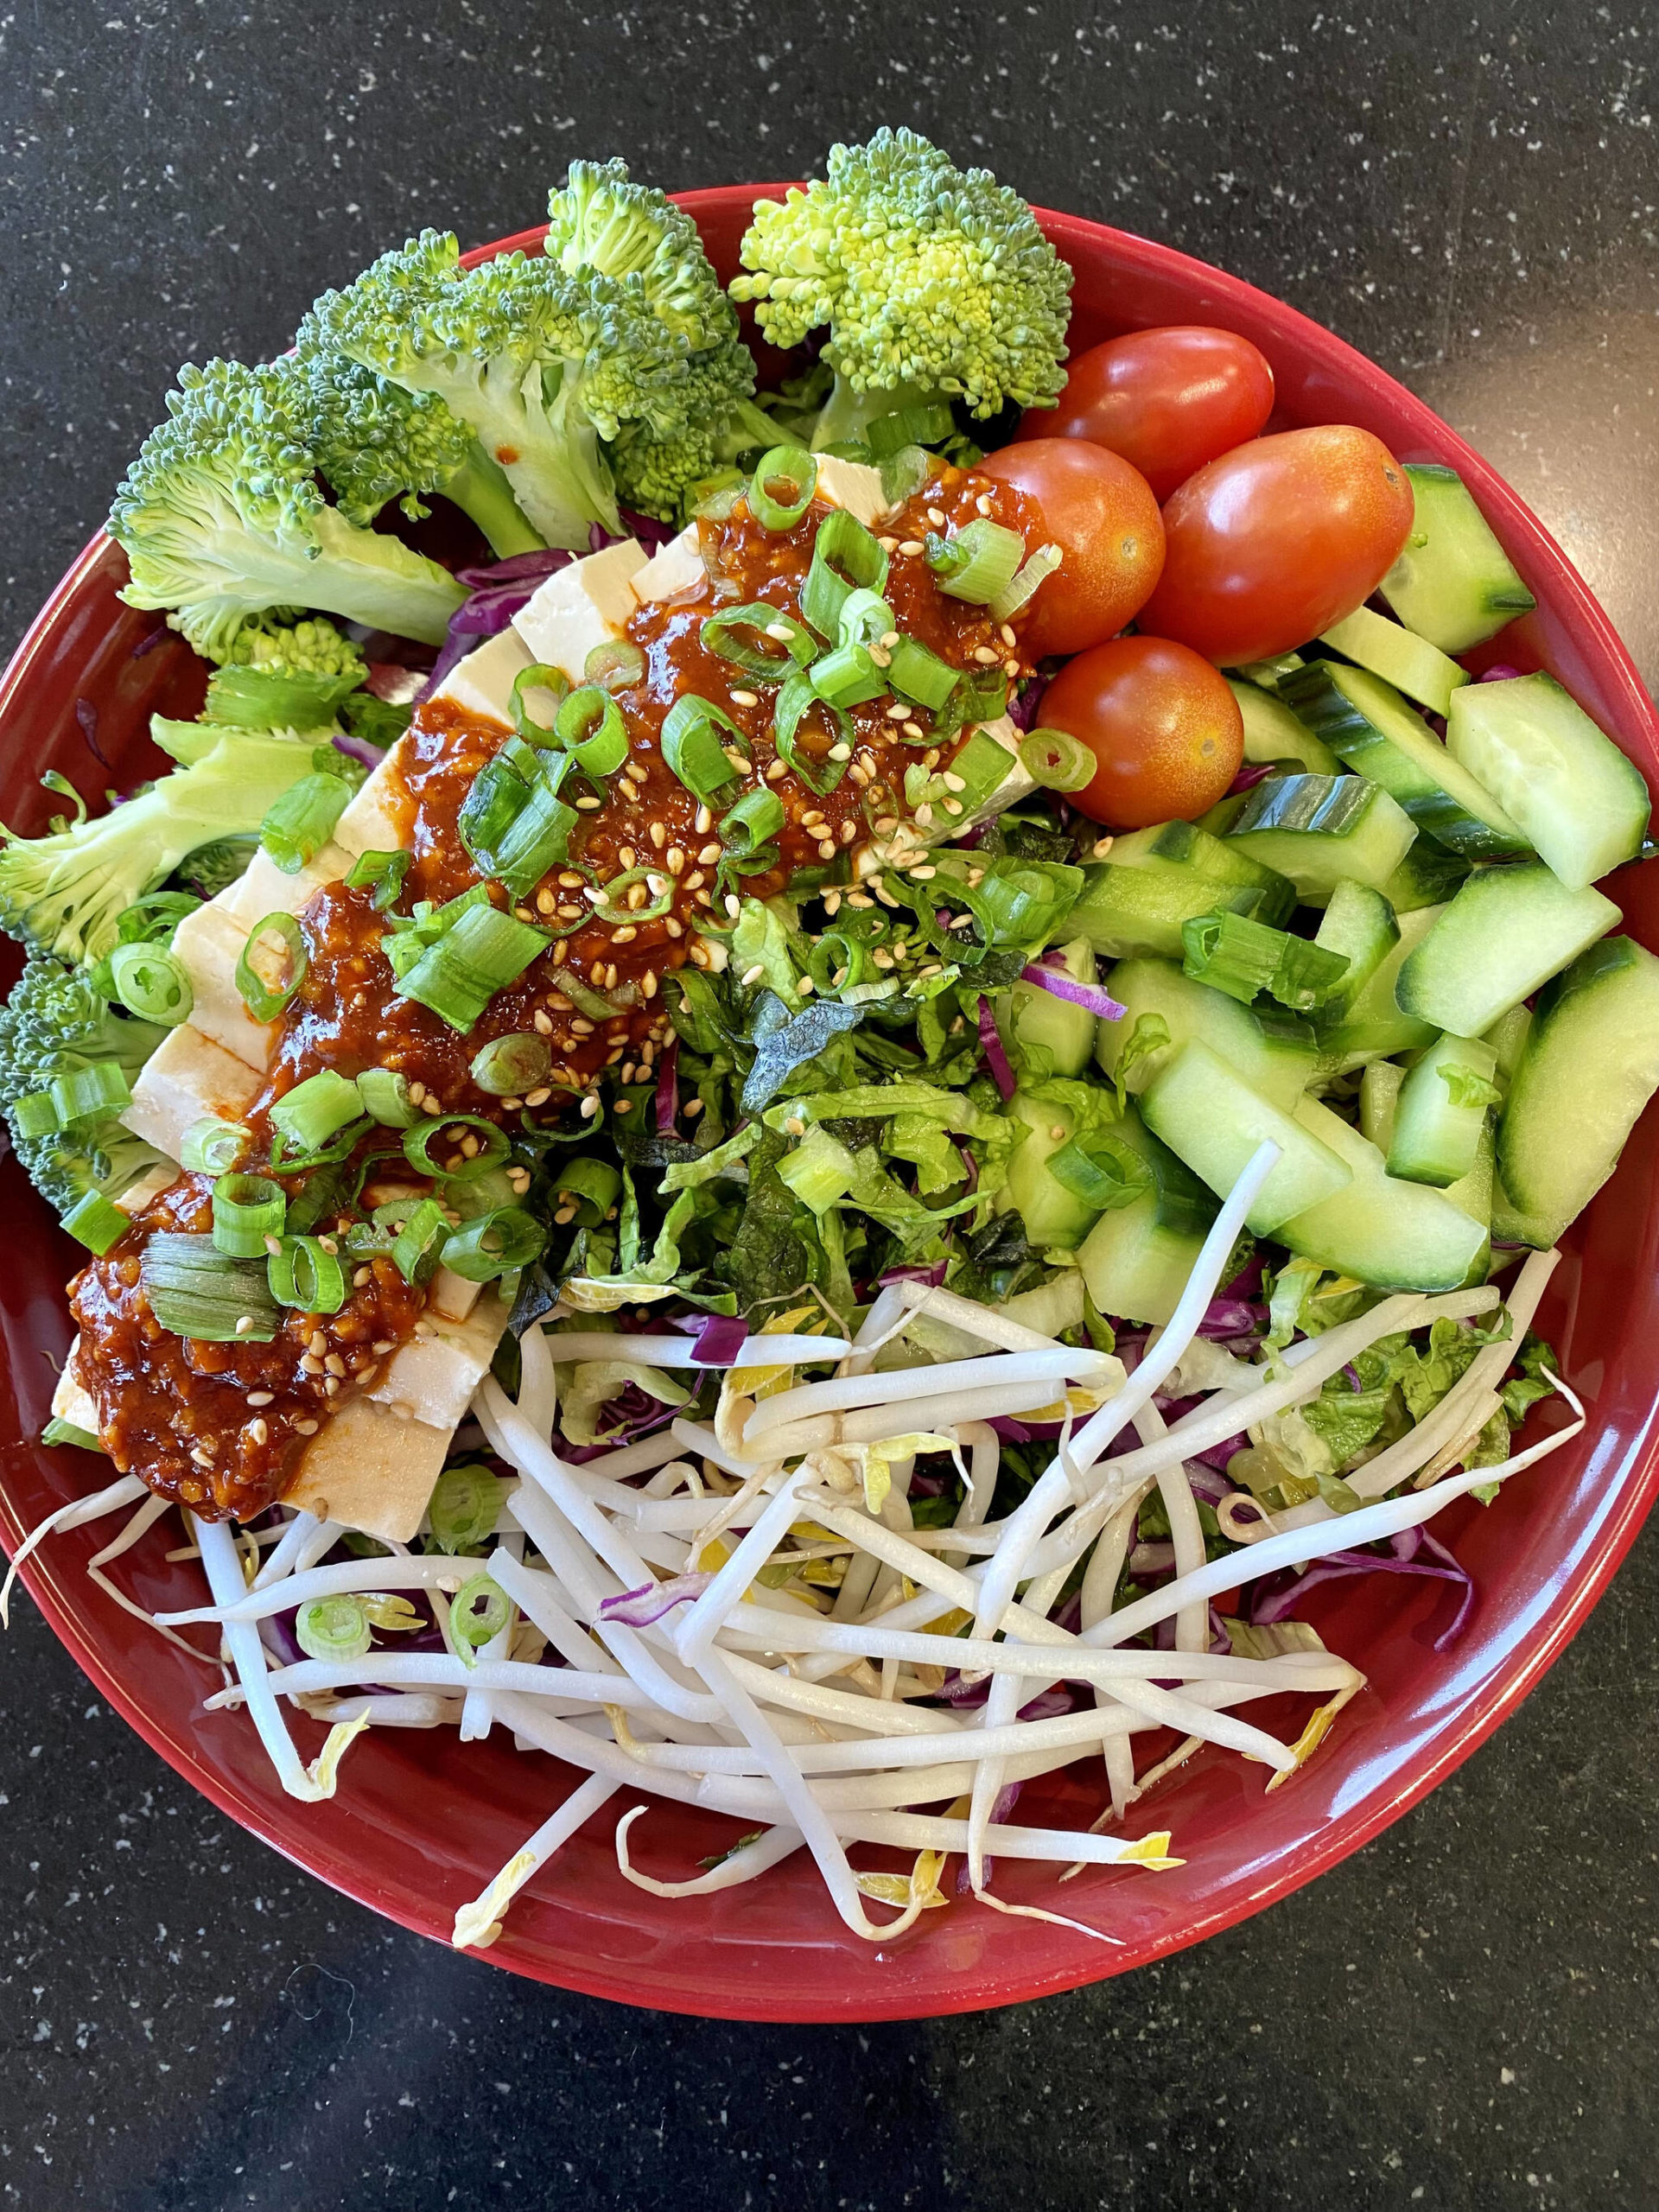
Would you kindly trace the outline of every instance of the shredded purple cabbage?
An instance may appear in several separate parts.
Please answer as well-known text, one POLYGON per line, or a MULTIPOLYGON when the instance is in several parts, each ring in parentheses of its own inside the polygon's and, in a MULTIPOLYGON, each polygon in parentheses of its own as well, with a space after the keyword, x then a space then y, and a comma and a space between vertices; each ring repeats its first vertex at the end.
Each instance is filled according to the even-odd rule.
POLYGON ((1317 1560, 1300 1573, 1293 1570, 1268 1578, 1258 1586, 1250 1619, 1255 1625, 1267 1625, 1295 1616, 1304 1596, 1325 1582, 1377 1571, 1447 1580, 1459 1586, 1461 1594, 1456 1617, 1433 1641, 1436 1652, 1446 1649, 1460 1637, 1474 1603, 1473 1580, 1445 1546, 1421 1528, 1400 1532, 1390 1539, 1388 1555, 1366 1551, 1335 1552, 1317 1560))
POLYGON ((649 1583, 604 1599, 598 1609, 598 1619, 635 1628, 646 1628, 655 1624, 679 1604, 693 1602, 711 1583, 715 1576, 709 1570, 677 1575, 661 1583, 649 1583))
POLYGON ((1001 1096, 1006 1100, 1014 1096, 1017 1085, 994 1019, 989 999, 982 995, 979 998, 977 1023, 982 1051, 1001 1096))
POLYGON ((366 739, 342 733, 335 735, 332 741, 334 748, 372 771, 379 766, 385 756, 385 749, 376 746, 366 739))
POLYGON ((129 658, 135 660, 145 656, 158 647, 172 632, 164 620, 149 632, 132 648, 129 658))
POLYGON ((99 713, 93 702, 83 696, 77 698, 75 704, 76 718, 85 741, 96 760, 107 769, 113 766, 101 748, 99 740, 99 713))
MULTIPOLYGON (((1123 1020, 1128 1009, 1114 999, 1101 987, 1076 982, 1062 969, 1039 962, 1027 965, 1021 974, 1021 980, 1044 989, 1064 1001, 1081 1006, 1100 1019, 1114 1021, 1123 1020)), ((983 1033, 983 1019, 982 1015, 982 1037, 983 1033)))
POLYGON ((1253 762, 1246 760, 1243 765, 1224 796, 1236 796, 1248 791, 1269 776, 1277 764, 1270 762, 1253 762))
POLYGON ((697 1364, 724 1366, 733 1363, 748 1338, 748 1325, 741 1317, 709 1314, 703 1318, 693 1353, 697 1364))
POLYGON ((1038 713, 1048 686, 1048 679, 1039 677, 1033 679, 1020 695, 1010 700, 1007 709, 1008 717, 1021 732, 1028 732, 1037 725, 1038 713))
POLYGON ((1243 1299, 1218 1296, 1210 1303, 1196 1333, 1209 1340, 1249 1336, 1265 1329, 1269 1316, 1266 1306, 1243 1299))
POLYGON ((1520 677, 1525 672, 1511 664, 1497 663, 1485 670, 1476 680, 1481 683, 1514 679, 1520 677))
POLYGON ((678 1105, 677 1082, 677 1065, 679 1041, 677 1036, 671 1039, 661 1060, 655 1103, 656 1124, 659 1135, 671 1136, 675 1134, 678 1105))
POLYGON ((879 1287, 885 1287, 905 1281, 922 1283, 932 1287, 944 1286, 948 1263, 944 1259, 927 1265, 918 1263, 898 1266, 888 1269, 878 1278, 879 1287))

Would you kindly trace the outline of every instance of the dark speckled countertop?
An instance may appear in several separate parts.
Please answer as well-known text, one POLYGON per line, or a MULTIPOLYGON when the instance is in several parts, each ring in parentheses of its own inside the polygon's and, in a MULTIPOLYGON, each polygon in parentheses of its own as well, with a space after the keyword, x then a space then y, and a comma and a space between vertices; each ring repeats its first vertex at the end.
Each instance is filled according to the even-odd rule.
MULTIPOLYGON (((1313 1888, 1197 1952, 1095 1989, 994 2015, 859 2030, 708 2025, 539 1990, 387 1927, 291 1869, 196 1799, 97 1700, 24 1600, 0 1657, 0 2197, 30 2212, 323 2212, 489 2206, 972 2212, 1407 2207, 1646 2212, 1659 2201, 1656 2065, 1659 1542, 1645 1538, 1574 1646, 1516 1719, 1423 1806, 1313 1888)), ((798 171, 882 120, 912 122, 1042 201, 1158 237, 1281 294, 1397 372, 1475 441, 1540 512, 1602 595, 1651 683, 1659 674, 1653 515, 1659 483, 1655 15, 1641 0, 1583 8, 1091 0, 1091 4, 670 8, 302 0, 16 0, 0 14, 6 307, 0 314, 6 526, 0 538, 0 644, 8 647, 92 529, 180 359, 277 350, 311 296, 424 222, 480 240, 528 225, 569 156, 620 153, 670 188, 798 171)))

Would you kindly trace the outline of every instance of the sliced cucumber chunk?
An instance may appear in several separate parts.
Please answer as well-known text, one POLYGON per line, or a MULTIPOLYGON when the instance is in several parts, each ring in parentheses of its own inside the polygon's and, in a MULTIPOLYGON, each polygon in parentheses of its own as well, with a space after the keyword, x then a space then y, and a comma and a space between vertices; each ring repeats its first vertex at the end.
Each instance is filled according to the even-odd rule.
POLYGON ((1345 1072, 1377 1058, 1421 1048, 1434 1041, 1434 1027, 1402 1010, 1396 998, 1397 980, 1408 957, 1431 932, 1445 908, 1430 907, 1414 910, 1398 918, 1399 940, 1346 1009, 1340 1023, 1317 1030, 1322 1069, 1329 1075, 1345 1072))
POLYGON ((1260 764, 1291 761, 1305 771, 1333 776, 1342 772, 1339 759, 1277 695, 1256 683, 1229 677, 1228 683, 1240 709, 1243 727, 1245 761, 1260 764))
POLYGON ((1379 1148, 1319 1102, 1306 1097, 1297 1109, 1297 1122, 1306 1134, 1348 1169, 1351 1179, 1341 1190, 1282 1224, 1276 1234, 1293 1252, 1385 1290, 1446 1290, 1460 1287, 1483 1268, 1488 1235, 1484 1222, 1471 1217, 1440 1191, 1389 1178, 1379 1148))
POLYGON ((1552 1221, 1572 1221, 1611 1175, 1635 1122, 1659 1084, 1659 960, 1626 937, 1618 935, 1592 946, 1541 993, 1501 1123, 1498 1147, 1499 1166, 1508 1197, 1522 1213, 1552 1221))
POLYGON ((1510 1009, 1489 1028, 1484 1039, 1494 1051, 1496 1064, 1495 1080, 1506 1093, 1522 1057, 1534 1018, 1531 1009, 1523 1004, 1510 1009))
POLYGON ((1113 1131, 1147 1160, 1154 1172, 1154 1189, 1128 1206, 1103 1214, 1077 1253, 1081 1273, 1097 1312, 1111 1317, 1160 1325, 1171 1319, 1217 1210, 1217 1199, 1177 1157, 1147 1130, 1132 1109, 1113 1131))
POLYGON ((1446 1033, 1427 1049, 1406 1076, 1396 1101, 1386 1168, 1391 1176, 1444 1189, 1472 1173, 1495 1099, 1496 1052, 1483 1040, 1446 1033))
POLYGON ((1288 918, 1296 901, 1291 884, 1265 870, 1277 888, 1211 879, 1192 869, 1176 867, 1121 866, 1109 861, 1084 869, 1084 890, 1067 918, 1067 927, 1084 936, 1096 952, 1117 958, 1152 953, 1179 959, 1183 952, 1182 926, 1188 918, 1216 912, 1236 911, 1278 925, 1288 918))
POLYGON ((1313 941, 1319 948, 1342 955, 1349 961, 1349 968, 1334 991, 1319 1009, 1320 1020, 1330 1024, 1342 1020, 1373 975, 1400 941, 1400 929, 1394 911, 1383 893, 1345 878, 1335 885, 1313 941))
POLYGON ((1468 1174, 1446 1188, 1443 1194, 1447 1203, 1454 1205, 1488 1232, 1488 1243, 1477 1269, 1467 1280, 1483 1281, 1490 1269, 1490 1236, 1496 1185, 1496 1131, 1490 1116, 1478 1146, 1475 1161, 1468 1174))
POLYGON ((1362 1076, 1359 1096, 1360 1128, 1365 1138, 1386 1156, 1390 1146, 1398 1098, 1408 1071, 1393 1060, 1379 1059, 1366 1065, 1362 1076))
POLYGON ((1281 1156, 1270 1173, 1246 1219, 1256 1235, 1271 1235, 1287 1220, 1339 1190, 1351 1176, 1341 1160, 1247 1084, 1204 1043, 1195 1039, 1182 1046, 1141 1096, 1142 1121, 1220 1198, 1228 1195, 1260 1144, 1269 1138, 1281 1147, 1281 1156))
POLYGON ((1446 903, 1471 872, 1469 861, 1441 847, 1427 836, 1420 836, 1381 890, 1398 917, 1417 909, 1446 903))
POLYGON ((1236 671, 1239 677, 1269 691, 1274 690, 1284 677, 1304 664, 1304 656, 1294 651, 1289 651, 1265 660, 1242 665, 1236 671))
MULTIPOLYGON (((996 1024, 1005 1043, 1012 1043, 1030 1057, 1027 1071, 1074 1077, 1087 1066, 1095 1047, 1096 1014, 1036 985, 1016 980, 1007 993, 998 993, 993 1006, 996 1024), (1046 1066, 1039 1056, 1047 1055, 1046 1066)), ((1077 938, 1060 947, 1065 974, 1074 982, 1091 985, 1096 982, 1096 961, 1087 938, 1077 938)))
POLYGON ((1277 892, 1281 886, 1274 872, 1191 821, 1177 820, 1116 836, 1110 846, 1110 865, 1195 873, 1207 880, 1277 892))
POLYGON ((1317 1065, 1313 1033, 1307 1025, 1289 1014, 1250 1007, 1187 976, 1179 964, 1161 959, 1138 958, 1120 962, 1110 972, 1108 988, 1128 1010, 1122 1021, 1100 1021, 1096 1028, 1096 1058, 1099 1067, 1110 1077, 1142 1014, 1160 1015, 1170 1029, 1170 1046, 1137 1058, 1125 1077, 1125 1089, 1138 1096, 1188 1040, 1199 1038, 1262 1096, 1288 1114, 1300 1096, 1317 1065))
POLYGON ((1395 994, 1401 1011, 1459 1035, 1478 1036, 1620 921, 1619 909, 1593 888, 1567 889, 1541 861, 1475 872, 1440 913, 1433 927, 1400 969, 1395 994))
POLYGON ((1404 549, 1382 582, 1381 590, 1402 623, 1446 654, 1457 654, 1491 636, 1536 604, 1455 470, 1435 464, 1407 464, 1416 505, 1413 527, 1404 549))
POLYGON ((1005 1109, 1008 1116, 1025 1123, 1027 1135, 1016 1145, 1010 1160, 1007 1180, 992 1204, 998 1214, 1017 1210, 1021 1216, 1028 1242, 1035 1248, 1071 1248, 1082 1241, 1099 1213, 1049 1173, 1048 1163, 1076 1132, 1076 1117, 1069 1109, 1016 1091, 1005 1109))
POLYGON ((1389 792, 1363 777, 1298 774, 1267 779, 1249 791, 1227 836, 1251 856, 1288 878, 1305 902, 1322 906, 1344 877, 1380 888, 1404 858, 1416 836, 1416 826, 1389 792))
POLYGON ((1471 683, 1470 674, 1436 646, 1402 626, 1362 607, 1323 633, 1321 641, 1433 713, 1445 716, 1453 691, 1471 683))
POLYGON ((1478 684, 1454 700, 1448 719, 1448 752, 1497 797, 1523 830, 1541 856, 1569 888, 1583 888, 1636 855, 1647 835, 1651 800, 1642 774, 1554 678, 1541 673, 1478 684))
POLYGON ((1389 791, 1421 830, 1440 844, 1471 859, 1512 858, 1533 850, 1526 834, 1452 755, 1395 689, 1365 670, 1320 660, 1287 680, 1284 696, 1351 769, 1389 791))
POLYGON ((1492 1199, 1491 1233, 1494 1242, 1526 1246, 1541 1251, 1554 1249, 1568 1225, 1567 1218, 1523 1214, 1510 1198, 1499 1174, 1495 1179, 1492 1199))

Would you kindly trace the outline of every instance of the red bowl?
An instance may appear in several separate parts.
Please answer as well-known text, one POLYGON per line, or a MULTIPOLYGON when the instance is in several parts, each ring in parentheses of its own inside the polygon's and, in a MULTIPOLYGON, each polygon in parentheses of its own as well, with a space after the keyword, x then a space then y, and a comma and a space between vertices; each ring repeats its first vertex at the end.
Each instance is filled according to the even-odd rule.
MULTIPOLYGON (((610 1998, 705 2016, 768 2020, 871 2020, 962 2012, 1052 1993, 1168 1954, 1241 1921, 1351 1853, 1440 1782, 1528 1693, 1585 1618, 1638 1529, 1655 1492, 1659 1196, 1651 1114, 1571 1239, 1542 1319, 1592 1416, 1585 1437, 1514 1484, 1490 1510, 1465 1502, 1437 1525, 1474 1574, 1479 1598, 1469 1630, 1450 1654, 1431 1649, 1452 1603, 1440 1585, 1372 1576, 1320 1592, 1312 1618, 1371 1678, 1307 1770, 1268 1797, 1261 1769, 1206 1752, 1159 1788, 1132 1827, 1171 1827, 1185 1864, 1165 1874, 1095 1870, 1066 1887, 1058 1905, 1120 1938, 1121 1948, 965 1903, 931 1915, 891 1948, 871 1948, 843 1931, 804 1853, 748 1888, 692 1902, 655 1900, 620 1878, 612 1846, 614 1806, 590 1821, 514 1904, 490 1960, 531 1978, 610 1998)), ((81 1569, 111 1524, 49 1541, 23 1576, 60 1637, 100 1691, 171 1764, 230 1816, 349 1896, 435 1940, 573 1783, 572 1773, 506 1747, 376 1731, 353 1750, 337 1798, 310 1808, 283 1796, 245 1719, 200 1713, 207 1675, 100 1594, 81 1569)), ((1534 516, 1457 435, 1392 378, 1290 308, 1205 264, 1095 223, 1051 213, 1044 227, 1077 272, 1074 348, 1136 326, 1209 321, 1247 334, 1274 364, 1282 423, 1359 423, 1404 458, 1449 461, 1462 473, 1540 604, 1500 640, 1503 658, 1549 668, 1653 779, 1659 768, 1659 719, 1602 609, 1534 516)), ((123 556, 100 537, 60 584, 0 683, 0 818, 35 830, 54 805, 35 779, 56 766, 95 793, 160 771, 144 731, 150 711, 191 712, 201 692, 200 664, 156 620, 119 604, 123 556)), ((12 1165, 0 1177, 10 1263, 0 1274, 0 1315, 14 1389, 0 1421, 0 1530, 7 1542, 89 1483, 85 1456, 35 1447, 70 1331, 61 1287, 75 1255, 12 1165)), ((635 1861, 666 1878, 731 1843, 737 1823, 661 1804, 633 1832, 635 1861)), ((734 268, 757 186, 683 194, 723 274, 734 268)), ((145 1605, 188 1603, 199 1588, 193 1568, 167 1567, 156 1535, 116 1568, 145 1605)), ((1028 1791, 1020 1814, 1085 1825, 1102 1801, 1097 1767, 1028 1791)), ((1636 934, 1656 944, 1654 877, 1638 869, 1614 887, 1636 934)), ((997 1886, 1015 1903, 1054 1898, 1052 1870, 1003 1865, 997 1886)), ((321 1732, 296 1719, 308 1756, 321 1732)))

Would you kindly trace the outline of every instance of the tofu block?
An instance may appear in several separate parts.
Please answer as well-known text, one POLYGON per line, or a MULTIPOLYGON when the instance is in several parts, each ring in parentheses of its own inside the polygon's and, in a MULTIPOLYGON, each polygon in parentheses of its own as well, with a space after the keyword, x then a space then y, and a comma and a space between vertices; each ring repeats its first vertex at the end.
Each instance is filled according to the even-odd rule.
POLYGON ((321 849, 308 866, 292 874, 283 872, 263 849, 257 851, 245 873, 211 903, 246 931, 273 912, 298 915, 321 887, 343 877, 349 870, 354 855, 333 842, 321 849))
POLYGON ((855 847, 853 855, 854 875, 861 880, 888 864, 903 865, 906 851, 913 857, 921 846, 949 843, 973 827, 1023 800, 1035 787, 1035 781, 1019 757, 1020 730, 1006 715, 994 721, 976 726, 978 731, 1003 747, 1010 753, 1011 771, 983 805, 957 821, 943 817, 942 810, 937 810, 933 823, 926 831, 911 825, 907 835, 903 829, 893 837, 855 847))
POLYGON ((819 454, 817 493, 830 504, 842 508, 868 527, 892 511, 893 504, 885 494, 880 469, 833 456, 819 454))
POLYGON ((245 1112, 262 1087, 263 1076, 188 1023, 175 1027, 143 1068, 134 1085, 131 1101, 119 1118, 129 1129, 171 1159, 179 1159, 184 1133, 194 1122, 207 1115, 235 1121, 245 1112))
POLYGON ((620 637, 637 605, 631 582, 647 563, 644 550, 631 538, 590 555, 550 576, 514 620, 513 627, 535 662, 557 667, 576 685, 584 680, 587 658, 594 647, 620 637))
POLYGON ((454 1424, 439 1428, 396 1414, 366 1397, 347 1399, 305 1452, 283 1502, 389 1541, 407 1542, 416 1535, 449 1446, 454 1424))
POLYGON ((408 836, 410 802, 403 778, 403 763, 410 752, 408 738, 400 739, 353 797, 336 824, 334 842, 353 860, 364 851, 403 849, 408 836))
POLYGON ((192 987, 191 1026, 261 1074, 268 1067, 274 1038, 273 1027, 256 1021, 247 1009, 236 980, 236 969, 247 940, 247 927, 232 918, 215 899, 185 917, 175 930, 172 949, 186 968, 192 987))
POLYGON ((691 524, 676 538, 661 546, 633 578, 632 587, 636 600, 641 604, 666 600, 681 592, 706 583, 707 575, 699 548, 697 524, 691 524))
POLYGON ((79 1382, 76 1368, 76 1355, 80 1343, 78 1334, 72 1343, 55 1387, 51 1404, 51 1415, 97 1436, 100 1427, 96 1403, 79 1382))
POLYGON ((152 1168, 139 1177, 112 1201, 118 1208, 130 1215, 135 1215, 177 1179, 177 1170, 169 1163, 152 1168))
POLYGON ((516 630, 510 626, 466 656, 449 673, 432 696, 432 702, 447 702, 470 714, 485 716, 512 726, 511 697, 512 683, 521 670, 531 664, 532 656, 516 630))
POLYGON ((480 1297, 483 1286, 463 1278, 441 1264, 433 1278, 429 1295, 429 1309, 434 1314, 448 1319, 459 1321, 467 1319, 480 1297))
POLYGON ((487 1369, 508 1319, 508 1308, 493 1292, 461 1320, 450 1320, 428 1309, 430 1333, 412 1338, 391 1357, 382 1381, 366 1395, 379 1405, 406 1408, 416 1419, 451 1433, 465 1415, 475 1389, 487 1369))

